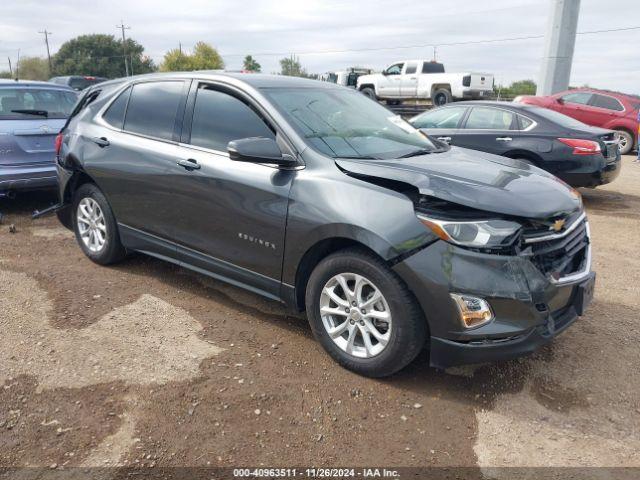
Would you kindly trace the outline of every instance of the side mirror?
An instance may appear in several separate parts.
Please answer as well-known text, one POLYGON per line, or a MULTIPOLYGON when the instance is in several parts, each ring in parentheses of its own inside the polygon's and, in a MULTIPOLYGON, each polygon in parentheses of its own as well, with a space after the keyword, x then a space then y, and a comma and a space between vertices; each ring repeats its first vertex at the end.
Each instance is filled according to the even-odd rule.
POLYGON ((227 150, 231 160, 240 162, 274 164, 281 166, 294 166, 297 162, 291 155, 283 154, 280 149, 275 140, 267 138, 257 137, 246 138, 231 141, 228 143, 227 150))
POLYGON ((557 99, 556 97, 556 102, 561 105, 565 103, 564 99, 562 97, 558 97, 557 99))

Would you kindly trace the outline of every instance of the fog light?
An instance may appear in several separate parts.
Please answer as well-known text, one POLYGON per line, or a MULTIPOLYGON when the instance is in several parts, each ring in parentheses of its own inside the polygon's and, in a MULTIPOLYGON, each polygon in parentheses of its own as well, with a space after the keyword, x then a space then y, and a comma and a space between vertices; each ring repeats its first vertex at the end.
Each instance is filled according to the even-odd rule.
POLYGON ((467 295, 455 294, 452 293, 451 296, 458 308, 463 325, 467 328, 477 327, 493 320, 494 316, 490 306, 487 301, 481 298, 467 295))

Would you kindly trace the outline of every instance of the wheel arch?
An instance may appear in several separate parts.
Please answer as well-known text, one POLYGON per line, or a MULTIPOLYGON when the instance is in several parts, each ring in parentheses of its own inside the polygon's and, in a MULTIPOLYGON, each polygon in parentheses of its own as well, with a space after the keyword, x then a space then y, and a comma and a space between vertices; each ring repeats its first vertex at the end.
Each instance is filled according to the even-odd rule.
POLYGON ((523 158, 529 160, 539 167, 542 161, 543 161, 541 157, 535 153, 527 150, 515 149, 502 154, 503 156, 514 159, 523 158))

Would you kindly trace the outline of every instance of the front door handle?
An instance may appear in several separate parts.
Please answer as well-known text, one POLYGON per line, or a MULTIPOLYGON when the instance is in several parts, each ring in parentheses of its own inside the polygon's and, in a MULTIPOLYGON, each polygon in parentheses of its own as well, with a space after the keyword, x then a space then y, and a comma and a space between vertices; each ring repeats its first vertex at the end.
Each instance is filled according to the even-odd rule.
POLYGON ((188 159, 184 160, 179 160, 176 164, 184 168, 189 171, 196 170, 200 169, 201 167, 199 163, 194 159, 188 159))
POLYGON ((510 137, 497 137, 496 139, 497 141, 501 141, 505 142, 512 141, 512 138, 510 137))
POLYGON ((451 137, 445 136, 441 136, 443 137, 437 137, 437 140, 442 141, 448 143, 452 142, 451 141, 451 137))
POLYGON ((107 138, 103 137, 93 137, 91 140, 95 143, 101 148, 102 148, 106 147, 110 145, 110 143, 107 138))

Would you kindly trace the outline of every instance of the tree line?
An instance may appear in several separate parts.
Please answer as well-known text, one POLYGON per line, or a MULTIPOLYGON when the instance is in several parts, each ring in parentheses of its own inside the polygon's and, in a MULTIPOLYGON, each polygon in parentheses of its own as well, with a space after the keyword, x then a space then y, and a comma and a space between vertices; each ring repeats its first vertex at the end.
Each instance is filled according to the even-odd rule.
MULTIPOLYGON (((125 43, 113 35, 101 34, 92 34, 79 36, 64 43, 51 58, 51 69, 47 58, 37 56, 21 57, 11 71, 0 71, 0 78, 17 78, 31 80, 47 80, 54 76, 79 75, 88 75, 109 78, 124 77, 129 70, 130 74, 141 74, 162 71, 218 70, 226 68, 224 62, 218 51, 211 45, 201 41, 196 43, 191 51, 185 51, 180 47, 165 52, 162 62, 158 65, 146 54, 143 45, 132 39, 126 39, 125 43)), ((289 76, 312 77, 301 64, 297 57, 292 56, 280 60, 281 69, 280 74, 289 76)), ((243 71, 261 72, 262 67, 251 55, 247 55, 243 62, 243 71)))

